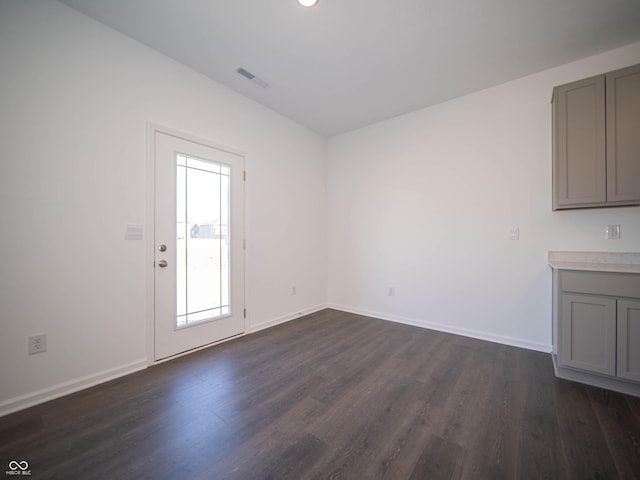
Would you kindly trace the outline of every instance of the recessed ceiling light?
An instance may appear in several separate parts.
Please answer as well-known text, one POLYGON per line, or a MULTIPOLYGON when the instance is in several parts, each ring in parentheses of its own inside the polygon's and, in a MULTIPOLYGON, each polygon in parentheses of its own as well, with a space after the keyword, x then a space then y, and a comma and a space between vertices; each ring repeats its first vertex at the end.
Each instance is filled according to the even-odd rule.
POLYGON ((311 7, 317 4, 318 0, 297 0, 298 3, 302 6, 307 7, 311 7))

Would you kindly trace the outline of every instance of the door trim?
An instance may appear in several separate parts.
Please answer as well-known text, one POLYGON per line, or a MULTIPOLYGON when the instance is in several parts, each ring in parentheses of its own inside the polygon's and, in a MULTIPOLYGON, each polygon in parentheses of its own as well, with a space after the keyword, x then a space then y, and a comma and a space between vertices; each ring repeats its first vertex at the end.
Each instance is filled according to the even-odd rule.
MULTIPOLYGON (((146 196, 146 231, 145 254, 145 280, 146 284, 145 293, 146 317, 146 357, 148 366, 156 364, 194 352, 242 335, 246 334, 247 318, 244 319, 245 325, 244 334, 239 335, 181 353, 168 358, 157 361, 155 359, 155 302, 154 296, 155 276, 154 271, 155 251, 155 196, 156 192, 155 185, 155 134, 160 133, 175 137, 244 157, 246 171, 246 159, 247 155, 245 151, 222 143, 151 122, 147 122, 146 196)), ((246 268, 246 257, 245 255, 243 277, 244 291, 243 308, 246 308, 247 299, 245 274, 246 268)), ((245 231, 245 215, 243 210, 243 231, 245 231)), ((244 196, 246 205, 246 186, 244 196)))

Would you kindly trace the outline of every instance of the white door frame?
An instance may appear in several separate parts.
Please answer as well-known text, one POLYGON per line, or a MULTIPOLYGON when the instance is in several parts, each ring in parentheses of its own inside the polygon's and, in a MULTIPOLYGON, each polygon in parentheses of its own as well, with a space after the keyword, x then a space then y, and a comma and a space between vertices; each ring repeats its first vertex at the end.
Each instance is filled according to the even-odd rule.
MULTIPOLYGON (((154 263, 155 259, 155 196, 156 192, 155 177, 155 133, 161 133, 177 137, 206 146, 244 157, 246 162, 246 152, 242 150, 218 142, 154 123, 147 122, 147 179, 146 183, 147 193, 147 200, 145 256, 146 304, 146 324, 147 328, 146 343, 146 349, 147 365, 153 365, 211 346, 212 343, 166 359, 155 361, 155 301, 154 297, 155 273, 154 263)), ((245 295, 243 309, 246 305, 246 292, 245 295)), ((245 283, 245 274, 243 270, 243 283, 245 283)), ((218 344, 229 339, 222 339, 218 344)), ((245 318, 245 327, 243 331, 247 331, 245 318)))

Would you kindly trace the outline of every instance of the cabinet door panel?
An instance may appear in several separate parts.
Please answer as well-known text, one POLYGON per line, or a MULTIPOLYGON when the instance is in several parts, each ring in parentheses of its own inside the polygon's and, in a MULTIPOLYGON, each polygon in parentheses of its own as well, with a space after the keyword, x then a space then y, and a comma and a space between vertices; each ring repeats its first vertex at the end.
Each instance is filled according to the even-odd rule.
POLYGON ((607 201, 640 201, 640 65, 630 67, 606 74, 606 101, 607 149, 607 201))
POLYGON ((560 365, 582 369, 602 374, 616 375, 616 300, 611 298, 582 295, 562 294, 561 339, 560 365))
POLYGON ((617 374, 619 377, 631 380, 640 381, 640 301, 627 301, 619 300, 617 307, 617 327, 618 333, 617 338, 618 342, 617 351, 617 374))
POLYGON ((557 137, 556 144, 556 159, 554 167, 554 207, 565 207, 604 203, 606 199, 606 158, 605 115, 605 76, 601 75, 558 87, 554 95, 557 110, 555 114, 556 124, 554 133, 557 137))

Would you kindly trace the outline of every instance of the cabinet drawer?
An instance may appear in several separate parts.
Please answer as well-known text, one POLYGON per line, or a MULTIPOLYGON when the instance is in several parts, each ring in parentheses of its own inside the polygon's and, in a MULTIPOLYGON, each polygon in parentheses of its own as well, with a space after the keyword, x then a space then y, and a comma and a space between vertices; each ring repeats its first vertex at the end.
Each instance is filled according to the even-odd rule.
POLYGON ((565 292, 570 292, 603 295, 619 297, 640 298, 640 275, 636 274, 582 271, 562 271, 560 274, 560 289, 565 292))

